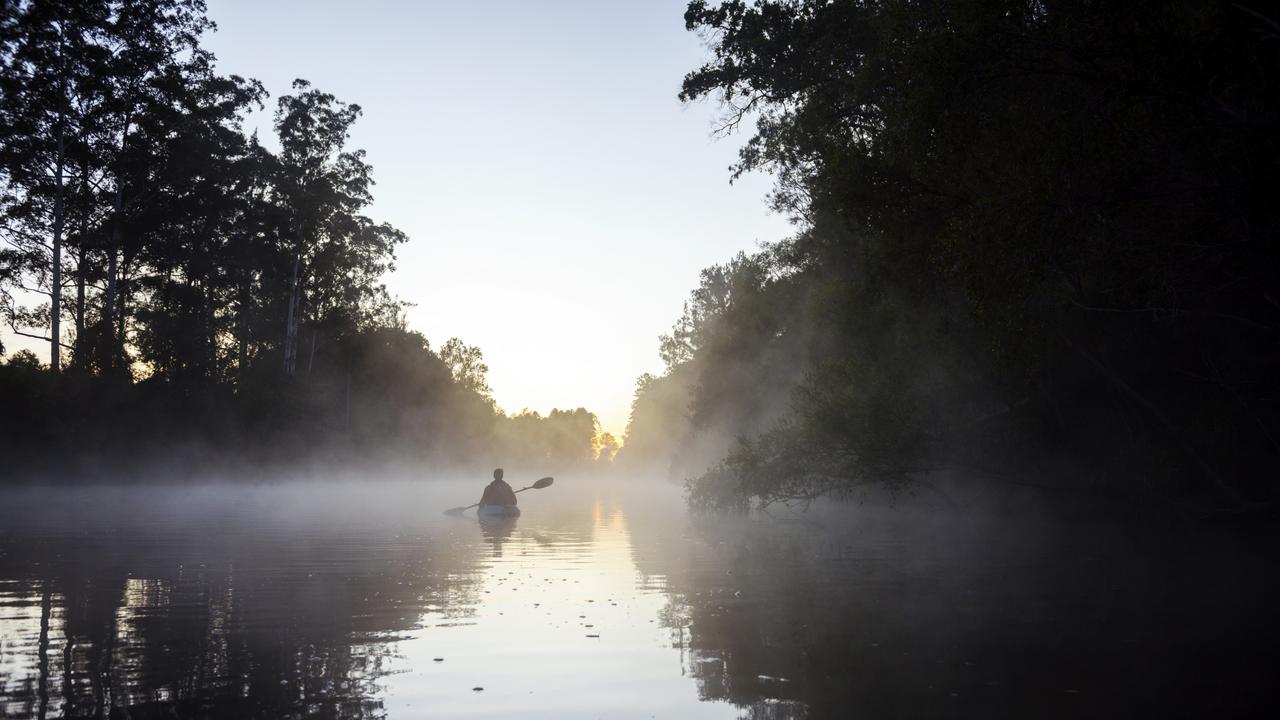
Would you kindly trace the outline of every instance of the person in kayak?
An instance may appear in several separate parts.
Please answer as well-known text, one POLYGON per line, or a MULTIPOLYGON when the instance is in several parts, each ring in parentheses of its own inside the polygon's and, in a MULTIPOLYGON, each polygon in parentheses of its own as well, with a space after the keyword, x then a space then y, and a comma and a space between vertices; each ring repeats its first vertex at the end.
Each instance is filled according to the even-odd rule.
POLYGON ((479 503, 480 507, 494 505, 515 506, 517 502, 513 488, 503 480, 503 469, 498 468, 493 471, 494 480, 484 490, 479 503))

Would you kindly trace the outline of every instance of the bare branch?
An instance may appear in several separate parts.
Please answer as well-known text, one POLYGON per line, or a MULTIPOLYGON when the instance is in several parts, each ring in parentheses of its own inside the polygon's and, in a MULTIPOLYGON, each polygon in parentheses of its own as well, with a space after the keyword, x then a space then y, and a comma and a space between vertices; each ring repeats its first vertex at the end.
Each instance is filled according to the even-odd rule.
POLYGON ((1173 307, 1114 308, 1091 306, 1072 300, 1072 304, 1083 310, 1094 312, 1120 314, 1155 314, 1166 313, 1172 315, 1182 315, 1229 320, 1272 332, 1279 331, 1280 327, 1263 323, 1241 316, 1229 313, 1190 310, 1173 307))

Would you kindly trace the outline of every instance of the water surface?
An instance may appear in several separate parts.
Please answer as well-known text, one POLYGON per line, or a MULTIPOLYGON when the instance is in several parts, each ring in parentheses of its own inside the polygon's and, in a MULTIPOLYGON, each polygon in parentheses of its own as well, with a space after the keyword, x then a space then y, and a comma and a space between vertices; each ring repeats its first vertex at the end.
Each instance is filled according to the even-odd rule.
POLYGON ((521 495, 525 514, 515 522, 486 523, 442 516, 440 509, 469 501, 483 484, 369 482, 180 488, 120 487, 4 491, 0 532, 0 717, 321 717, 728 718, 1187 715, 1252 711, 1267 707, 1276 662, 1275 587, 1269 546, 1202 529, 1192 532, 960 511, 916 504, 835 506, 749 517, 689 515, 674 488, 658 484, 562 477, 552 489, 521 495))

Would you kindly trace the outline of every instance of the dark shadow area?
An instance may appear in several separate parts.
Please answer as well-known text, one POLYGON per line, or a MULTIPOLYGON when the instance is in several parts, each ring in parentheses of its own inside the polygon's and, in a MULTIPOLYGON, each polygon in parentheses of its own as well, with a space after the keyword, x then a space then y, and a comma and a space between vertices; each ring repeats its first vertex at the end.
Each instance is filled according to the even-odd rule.
POLYGON ((944 509, 865 506, 820 507, 805 515, 755 516, 694 515, 681 535, 636 521, 631 527, 641 571, 664 579, 669 602, 662 619, 705 700, 729 700, 754 718, 925 717, 1259 717, 1278 706, 1268 677, 1277 665, 1280 634, 1271 616, 1280 588, 1272 568, 1280 543, 1275 534, 1218 527, 1186 528, 1098 521, 1071 523, 1045 516, 960 514, 944 509))
POLYGON ((681 99, 722 101, 720 135, 744 135, 735 174, 766 171, 777 180, 771 204, 796 222, 795 235, 706 268, 658 349, 667 369, 639 379, 620 465, 687 479, 695 504, 727 508, 853 494, 870 486, 902 490, 923 476, 956 470, 977 484, 1041 484, 1154 511, 1194 517, 1232 515, 1272 523, 1280 506, 1280 373, 1280 255, 1280 22, 1271 3, 1217 1, 1180 5, 957 1, 941 3, 691 2, 684 21, 707 42, 707 61, 685 75, 681 99))

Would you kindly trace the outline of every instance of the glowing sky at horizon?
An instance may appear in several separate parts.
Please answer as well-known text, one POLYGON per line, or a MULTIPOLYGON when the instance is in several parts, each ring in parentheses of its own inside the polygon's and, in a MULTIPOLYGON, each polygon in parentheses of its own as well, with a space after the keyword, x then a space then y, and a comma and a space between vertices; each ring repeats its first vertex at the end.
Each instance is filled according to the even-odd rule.
POLYGON ((209 15, 220 27, 204 44, 218 56, 218 70, 260 79, 272 96, 265 111, 252 116, 246 128, 268 139, 275 100, 297 76, 365 110, 352 135, 351 146, 366 149, 376 182, 371 218, 389 222, 410 235, 387 285, 410 303, 409 326, 424 333, 435 349, 453 335, 483 349, 496 401, 508 411, 585 407, 599 415, 603 429, 622 435, 637 375, 661 371, 656 338, 675 321, 700 269, 789 234, 789 224, 765 207, 770 178, 750 175, 730 186, 728 171, 743 137, 715 140, 711 130, 720 110, 712 103, 683 106, 676 97, 683 75, 708 57, 700 38, 684 30, 682 0, 635 2, 337 2, 314 0, 208 0, 209 15))

